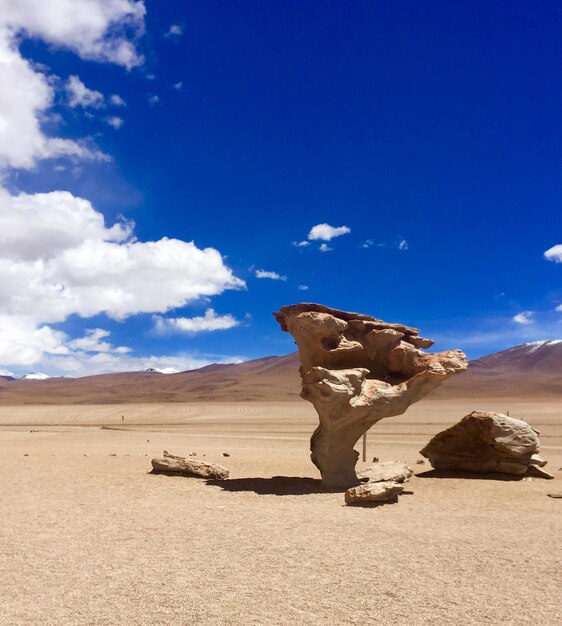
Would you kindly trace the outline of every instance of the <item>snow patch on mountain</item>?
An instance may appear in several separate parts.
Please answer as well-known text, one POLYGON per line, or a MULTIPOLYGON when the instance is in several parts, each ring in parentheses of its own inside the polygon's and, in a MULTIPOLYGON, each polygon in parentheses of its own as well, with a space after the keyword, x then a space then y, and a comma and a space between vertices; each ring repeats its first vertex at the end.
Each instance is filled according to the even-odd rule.
POLYGON ((169 374, 173 374, 180 373, 180 370, 177 370, 171 367, 166 367, 168 368, 148 368, 143 370, 143 372, 150 373, 169 374))
POLYGON ((45 380, 50 378, 50 376, 46 374, 38 372, 30 372, 19 377, 20 380, 45 380))

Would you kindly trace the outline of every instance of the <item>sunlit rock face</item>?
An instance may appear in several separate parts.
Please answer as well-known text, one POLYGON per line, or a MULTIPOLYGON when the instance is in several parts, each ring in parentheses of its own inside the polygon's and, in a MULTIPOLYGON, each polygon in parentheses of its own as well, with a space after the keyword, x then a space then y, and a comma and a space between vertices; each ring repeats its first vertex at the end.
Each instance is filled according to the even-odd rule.
POLYGON ((298 347, 301 361, 302 397, 313 404, 319 416, 320 424, 311 437, 311 459, 321 472, 323 483, 330 489, 345 489, 360 484, 355 472, 358 453, 353 449, 356 442, 373 424, 384 418, 401 414, 413 403, 421 399, 438 386, 448 377, 467 368, 466 356, 459 350, 430 354, 422 350, 433 346, 433 341, 420 337, 417 329, 400 324, 391 324, 367 315, 345 312, 318 304, 302 303, 283 307, 274 314, 282 329, 293 336, 298 347))
POLYGON ((495 412, 481 411, 474 411, 453 426, 435 435, 427 445, 420 451, 421 455, 427 457, 434 469, 466 472, 489 473, 502 473, 520 476, 527 474, 544 478, 555 478, 551 474, 541 469, 547 462, 540 456, 538 431, 534 430, 527 422, 495 412))

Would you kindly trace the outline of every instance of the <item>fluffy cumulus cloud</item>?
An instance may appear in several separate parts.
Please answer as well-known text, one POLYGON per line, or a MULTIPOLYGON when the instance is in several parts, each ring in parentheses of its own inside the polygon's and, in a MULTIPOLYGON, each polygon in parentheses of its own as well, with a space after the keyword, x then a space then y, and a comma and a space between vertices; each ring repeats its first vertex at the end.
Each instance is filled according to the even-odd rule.
MULTIPOLYGON (((0 271, 4 279, 0 282, 0 309, 3 321, 0 325, 0 362, 3 366, 32 364, 46 355, 61 354, 78 347, 69 343, 64 335, 50 328, 49 324, 65 321, 71 314, 87 318, 103 312, 118 321, 139 313, 162 313, 205 296, 217 295, 227 289, 239 289, 245 286, 226 265, 220 253, 214 248, 199 249, 193 242, 164 238, 158 241, 138 242, 133 235, 133 224, 125 221, 107 227, 102 215, 87 201, 65 192, 11 195, 0 189, 0 271)), ((99 334, 85 338, 89 343, 103 339, 99 334)))
POLYGON ((78 76, 74 75, 70 75, 66 82, 65 88, 68 99, 68 103, 71 108, 75 108, 79 107, 86 108, 100 108, 104 106, 104 97, 101 92, 87 88, 78 76))
POLYGON ((107 118, 106 117, 105 121, 108 125, 117 130, 121 128, 124 124, 124 120, 121 118, 117 116, 111 116, 107 118))
MULTIPOLYGON (((0 363, 3 369, 31 367, 73 375, 147 367, 186 369, 207 364, 209 360, 186 357, 133 357, 128 346, 113 346, 107 330, 93 327, 82 337, 72 338, 52 325, 63 323, 72 315, 88 318, 102 313, 118 321, 140 313, 162 314, 201 298, 244 287, 215 248, 199 248, 192 242, 166 238, 155 241, 138 241, 134 235, 134 224, 123 219, 108 225, 101 213, 87 200, 63 191, 30 194, 11 192, 0 186, 0 363)), ((125 0, 0 0, 0 83, 10 88, 0 89, 0 174, 11 169, 31 169, 45 158, 108 159, 89 142, 48 136, 41 125, 54 101, 56 80, 44 73, 46 69, 32 64, 21 56, 20 43, 24 38, 39 38, 55 49, 64 47, 84 59, 113 63, 129 69, 143 62, 135 41, 142 32, 145 12, 144 3, 125 0)), ((89 88, 74 74, 64 84, 70 107, 126 106, 124 100, 115 94, 106 101, 101 93, 89 88)), ((232 323, 228 316, 217 317, 212 311, 202 319, 208 324, 232 323)), ((117 129, 117 117, 105 120, 117 129)))
POLYGON ((98 328, 88 330, 84 336, 67 342, 67 347, 72 351, 80 351, 90 353, 109 353, 114 352, 120 354, 125 354, 131 352, 130 348, 124 346, 114 347, 111 343, 105 340, 111 335, 109 331, 98 328))
POLYGON ((34 329, 33 325, 25 327, 19 319, 17 324, 12 324, 13 320, 5 320, 0 317, 0 322, 8 324, 12 332, 9 346, 2 345, 6 338, 0 334, 0 351, 9 350, 14 351, 10 369, 2 368, 0 375, 13 375, 13 370, 25 371, 31 369, 35 371, 47 371, 54 376, 77 376, 124 371, 155 370, 169 373, 200 368, 214 362, 225 363, 238 363, 243 359, 236 357, 211 356, 186 354, 135 356, 130 348, 123 346, 113 346, 109 339, 111 334, 106 330, 97 328, 88 330, 83 337, 71 340, 63 333, 45 327, 34 329))
POLYGON ((211 308, 206 310, 205 315, 188 318, 183 317, 175 318, 166 318, 159 316, 154 316, 154 329, 157 334, 192 333, 210 332, 220 330, 226 330, 235 327, 239 325, 239 321, 229 314, 223 315, 217 315, 214 310, 211 308))
POLYGON ((562 244, 558 244, 545 251, 544 254, 545 259, 557 263, 562 263, 562 244))
POLYGON ((55 375, 71 376, 71 377, 105 373, 152 370, 168 373, 197 369, 213 363, 238 363, 242 361, 240 357, 200 356, 189 355, 191 354, 135 356, 131 354, 122 354, 114 352, 100 352, 93 354, 78 352, 63 356, 46 356, 36 369, 43 368, 55 375))
MULTIPOLYGON (((65 157, 102 160, 109 158, 87 142, 46 136, 40 124, 54 101, 55 93, 51 79, 22 57, 19 48, 22 37, 38 38, 53 46, 71 50, 84 59, 110 62, 130 68, 143 62, 135 46, 135 33, 142 33, 145 9, 143 3, 129 0, 0 0, 0 84, 10 86, 0 90, 0 168, 33 168, 39 159, 65 157)), ((76 75, 67 86, 73 106, 93 105, 100 102, 101 94, 86 88, 76 75)))
POLYGON ((523 311, 513 316, 512 320, 518 324, 524 325, 528 325, 533 323, 533 311, 523 311))
POLYGON ((0 168, 32 168, 38 159, 61 157, 67 157, 95 159, 106 159, 107 157, 84 142, 46 136, 41 127, 42 117, 52 104, 54 99, 54 91, 47 77, 34 69, 30 63, 21 57, 11 32, 2 27, 2 0, 0 0, 0 84, 10 87, 0 89, 0 168))
POLYGON ((144 18, 146 11, 144 3, 129 0, 0 0, 0 26, 10 31, 13 37, 21 33, 29 37, 41 39, 53 45, 73 51, 84 59, 114 63, 129 69, 141 63, 143 58, 138 54, 135 43, 135 35, 141 35, 144 29, 144 18))
POLYGON ((287 280, 287 276, 281 275, 274 271, 269 271, 261 269, 256 269, 255 274, 256 278, 261 279, 265 279, 285 281, 287 280))
POLYGON ((308 235, 308 239, 311 240, 329 241, 337 237, 350 233, 351 229, 347 226, 334 227, 326 223, 322 223, 312 227, 308 235))
POLYGON ((20 193, 16 195, 12 195, 0 187, 0 263, 15 265, 21 263, 27 264, 37 262, 44 266, 67 250, 79 248, 87 241, 121 242, 131 238, 133 225, 131 222, 122 222, 106 228, 103 215, 95 210, 89 201, 76 197, 65 191, 31 194, 20 193))
POLYGON ((111 105, 118 107, 123 107, 127 106, 125 101, 121 96, 117 94, 112 94, 114 95, 111 95, 109 100, 111 105))

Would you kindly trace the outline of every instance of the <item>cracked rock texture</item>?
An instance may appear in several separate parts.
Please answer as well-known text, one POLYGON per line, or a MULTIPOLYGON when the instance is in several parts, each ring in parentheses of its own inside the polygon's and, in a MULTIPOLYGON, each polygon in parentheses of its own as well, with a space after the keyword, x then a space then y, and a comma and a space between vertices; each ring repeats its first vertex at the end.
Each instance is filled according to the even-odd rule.
POLYGON ((348 489, 345 494, 345 501, 347 505, 376 502, 396 502, 398 497, 404 490, 404 485, 389 481, 371 483, 362 485, 348 489))
POLYGON ((301 363, 302 397, 313 404, 319 416, 320 424, 311 437, 311 459, 320 471, 324 485, 332 489, 345 489, 360 484, 354 469, 359 455, 354 449, 355 443, 371 426, 381 419, 401 414, 413 403, 424 397, 450 376, 467 368, 466 356, 459 350, 430 354, 421 350, 433 346, 432 340, 420 337, 417 329, 400 324, 388 323, 364 314, 352 313, 330 308, 320 304, 303 303, 284 307, 274 314, 282 329, 293 336, 298 347, 301 363))
POLYGON ((527 474, 546 478, 553 477, 541 469, 547 462, 539 456, 539 434, 525 421, 512 418, 497 412, 474 411, 453 426, 437 434, 419 453, 428 459, 434 468, 440 470, 451 470, 484 473, 502 473, 514 475, 522 475, 527 474))
POLYGON ((364 483, 371 483, 389 481, 400 483, 407 482, 413 473, 412 469, 402 461, 386 461, 377 463, 357 473, 359 480, 364 483))

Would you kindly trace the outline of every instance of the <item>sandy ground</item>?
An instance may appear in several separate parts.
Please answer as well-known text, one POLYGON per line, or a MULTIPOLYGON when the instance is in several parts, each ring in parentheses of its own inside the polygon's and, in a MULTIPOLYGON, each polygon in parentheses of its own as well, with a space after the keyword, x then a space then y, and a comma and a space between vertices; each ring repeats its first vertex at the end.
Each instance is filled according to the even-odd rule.
POLYGON ((375 624, 389 625, 560 624, 562 500, 547 497, 547 492, 562 492, 562 404, 495 400, 474 405, 460 401, 425 401, 411 408, 406 415, 375 424, 369 436, 369 457, 407 460, 418 474, 408 483, 415 494, 402 496, 397 504, 368 508, 344 507, 342 494, 322 493, 308 457, 308 439, 316 417, 307 403, 268 404, 146 405, 0 408, 0 488, 2 507, 0 522, 0 623, 5 624, 178 624, 305 625, 375 624), (474 409, 498 409, 526 419, 541 432, 542 451, 557 479, 513 481, 424 477, 429 465, 417 465, 418 451, 432 435, 474 409), (149 474, 151 457, 165 450, 179 454, 197 451, 197 458, 220 462, 231 469, 231 480, 210 485, 202 480, 149 474))

